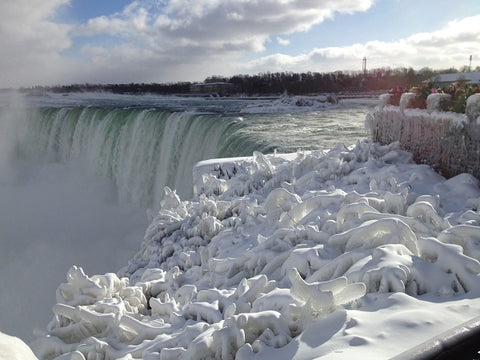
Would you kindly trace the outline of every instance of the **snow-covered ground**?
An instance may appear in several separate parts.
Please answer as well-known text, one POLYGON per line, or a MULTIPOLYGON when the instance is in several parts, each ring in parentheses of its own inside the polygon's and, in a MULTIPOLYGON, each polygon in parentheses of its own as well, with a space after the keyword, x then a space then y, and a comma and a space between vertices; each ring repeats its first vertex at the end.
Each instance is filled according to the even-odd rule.
POLYGON ((480 192, 477 179, 465 173, 447 181, 427 166, 412 164, 410 154, 400 150, 397 144, 386 146, 364 142, 350 148, 340 145, 329 151, 300 152, 288 155, 263 155, 257 152, 250 158, 212 160, 198 164, 194 171, 195 197, 184 201, 168 188, 160 210, 153 217, 140 250, 118 274, 92 275, 73 265, 57 291, 53 319, 44 331, 38 331, 31 347, 39 359, 146 359, 345 359, 358 358, 381 359, 393 357, 449 329, 478 316, 480 309, 480 192))

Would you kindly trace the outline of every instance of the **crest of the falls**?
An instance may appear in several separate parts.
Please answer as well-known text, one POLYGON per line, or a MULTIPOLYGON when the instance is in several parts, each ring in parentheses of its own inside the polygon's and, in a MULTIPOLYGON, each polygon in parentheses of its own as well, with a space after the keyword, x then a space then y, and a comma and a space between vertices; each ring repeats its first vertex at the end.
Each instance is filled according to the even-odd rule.
POLYGON ((120 201, 131 202, 146 207, 155 207, 163 195, 163 188, 167 186, 176 189, 179 194, 188 198, 192 192, 191 174, 194 163, 209 158, 248 155, 257 150, 267 150, 261 145, 237 132, 244 126, 238 118, 211 114, 200 114, 192 112, 173 112, 152 108, 66 107, 63 108, 38 108, 20 112, 16 116, 23 126, 17 126, 14 157, 37 157, 51 161, 65 162, 79 158, 86 159, 98 174, 109 178, 115 186, 120 201))

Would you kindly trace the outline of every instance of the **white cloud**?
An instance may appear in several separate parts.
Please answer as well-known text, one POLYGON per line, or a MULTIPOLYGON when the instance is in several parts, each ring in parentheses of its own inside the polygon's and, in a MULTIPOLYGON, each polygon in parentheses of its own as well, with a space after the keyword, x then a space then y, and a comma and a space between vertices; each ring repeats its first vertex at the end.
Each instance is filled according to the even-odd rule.
POLYGON ((0 49, 2 49, 2 56, 0 56, 0 87, 14 86, 42 82, 45 77, 54 77, 64 66, 64 62, 60 57, 59 53, 71 46, 71 41, 68 36, 69 26, 53 22, 52 19, 58 7, 67 4, 69 0, 18 0, 14 1, 0 1, 0 49))
POLYGON ((201 44, 204 49, 220 50, 225 49, 231 51, 235 49, 257 51, 263 50, 265 42, 272 33, 285 34, 306 30, 339 12, 352 12, 365 10, 372 5, 373 0, 340 0, 335 1, 275 0, 174 0, 164 1, 165 5, 161 7, 158 2, 144 0, 134 2, 122 12, 108 17, 104 16, 93 19, 78 29, 78 35, 91 35, 102 34, 117 35, 126 38, 146 41, 150 44, 156 44, 158 48, 167 48, 181 40, 189 39, 188 43, 201 44))
POLYGON ((288 46, 290 44, 290 40, 279 37, 277 37, 277 41, 280 45, 284 46, 288 46))
POLYGON ((313 71, 360 70, 364 55, 368 60, 367 67, 403 66, 440 68, 454 66, 460 67, 470 54, 480 54, 480 15, 457 20, 434 32, 417 34, 390 42, 373 41, 341 47, 318 48, 302 54, 276 54, 266 56, 262 54, 273 36, 280 45, 289 45, 286 35, 305 31, 338 13, 351 13, 368 10, 376 0, 137 0, 117 13, 94 18, 79 26, 60 24, 53 21, 55 13, 59 7, 68 4, 69 0, 17 0, 0 2, 0 45, 2 49, 0 60, 0 87, 9 86, 79 82, 158 82, 187 80, 196 81, 213 74, 229 75, 270 71, 313 71), (75 57, 61 54, 76 42, 84 44, 75 57))
POLYGON ((466 65, 471 54, 480 54, 480 15, 470 17, 450 22, 444 29, 428 33, 419 33, 406 38, 391 42, 372 41, 362 44, 354 44, 349 46, 321 48, 314 49, 308 53, 292 56, 281 54, 275 54, 253 60, 244 66, 244 72, 258 72, 263 71, 267 68, 271 71, 312 71, 361 70, 363 56, 367 56, 368 68, 391 67, 411 67, 415 68, 430 67, 435 69, 446 68, 453 66, 459 67, 466 65))
MULTIPOLYGON (((139 58, 130 64, 129 75, 135 72, 140 65, 149 76, 136 81, 200 80, 211 74, 226 72, 230 75, 234 70, 231 61, 247 54, 265 51, 265 45, 273 34, 288 34, 300 31, 306 31, 314 25, 319 23, 339 12, 349 13, 367 10, 375 0, 330 0, 324 1, 298 0, 170 0, 161 2, 148 0, 137 0, 122 11, 111 16, 104 16, 93 19, 76 29, 76 34, 80 36, 108 35, 121 38, 128 50, 123 47, 104 48, 96 47, 94 51, 96 62, 102 57, 106 68, 101 73, 105 76, 110 72, 113 77, 113 71, 108 69, 106 64, 118 64, 138 52, 147 57, 139 58), (194 73, 194 78, 186 79, 184 75, 194 73)), ((287 45, 288 41, 279 36, 276 40, 283 45, 287 45)), ((91 53, 93 49, 88 47, 83 54, 91 53)))

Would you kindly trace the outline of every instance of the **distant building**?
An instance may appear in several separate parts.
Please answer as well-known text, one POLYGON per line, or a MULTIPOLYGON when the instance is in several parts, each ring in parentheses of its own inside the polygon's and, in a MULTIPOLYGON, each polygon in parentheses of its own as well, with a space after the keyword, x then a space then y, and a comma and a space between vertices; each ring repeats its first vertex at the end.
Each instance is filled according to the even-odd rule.
POLYGON ((211 94, 226 95, 232 92, 234 86, 232 83, 224 82, 208 82, 206 83, 195 83, 190 86, 190 92, 194 94, 211 94))
POLYGON ((480 72, 466 72, 462 73, 457 73, 439 74, 431 78, 430 82, 437 85, 444 85, 460 81, 464 81, 468 84, 474 85, 475 84, 480 84, 480 72))

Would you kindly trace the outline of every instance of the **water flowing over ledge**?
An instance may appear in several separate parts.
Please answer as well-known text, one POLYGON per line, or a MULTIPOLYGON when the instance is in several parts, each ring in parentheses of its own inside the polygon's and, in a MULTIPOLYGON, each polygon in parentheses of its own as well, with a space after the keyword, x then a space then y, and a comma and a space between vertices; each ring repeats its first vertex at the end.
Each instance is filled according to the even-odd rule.
POLYGON ((137 204, 146 207, 157 207, 163 195, 163 188, 167 186, 174 188, 183 196, 188 197, 192 194, 191 170, 197 161, 214 157, 226 157, 236 155, 250 155, 254 151, 272 150, 266 145, 258 143, 238 132, 244 125, 235 117, 218 116, 213 114, 198 114, 190 112, 174 112, 151 108, 147 109, 98 107, 64 107, 62 108, 36 108, 25 110, 3 110, 24 126, 17 126, 16 143, 13 147, 16 153, 11 155, 17 158, 40 158, 55 161, 64 162, 77 158, 86 158, 98 174, 109 178, 116 187, 119 201, 137 204))

